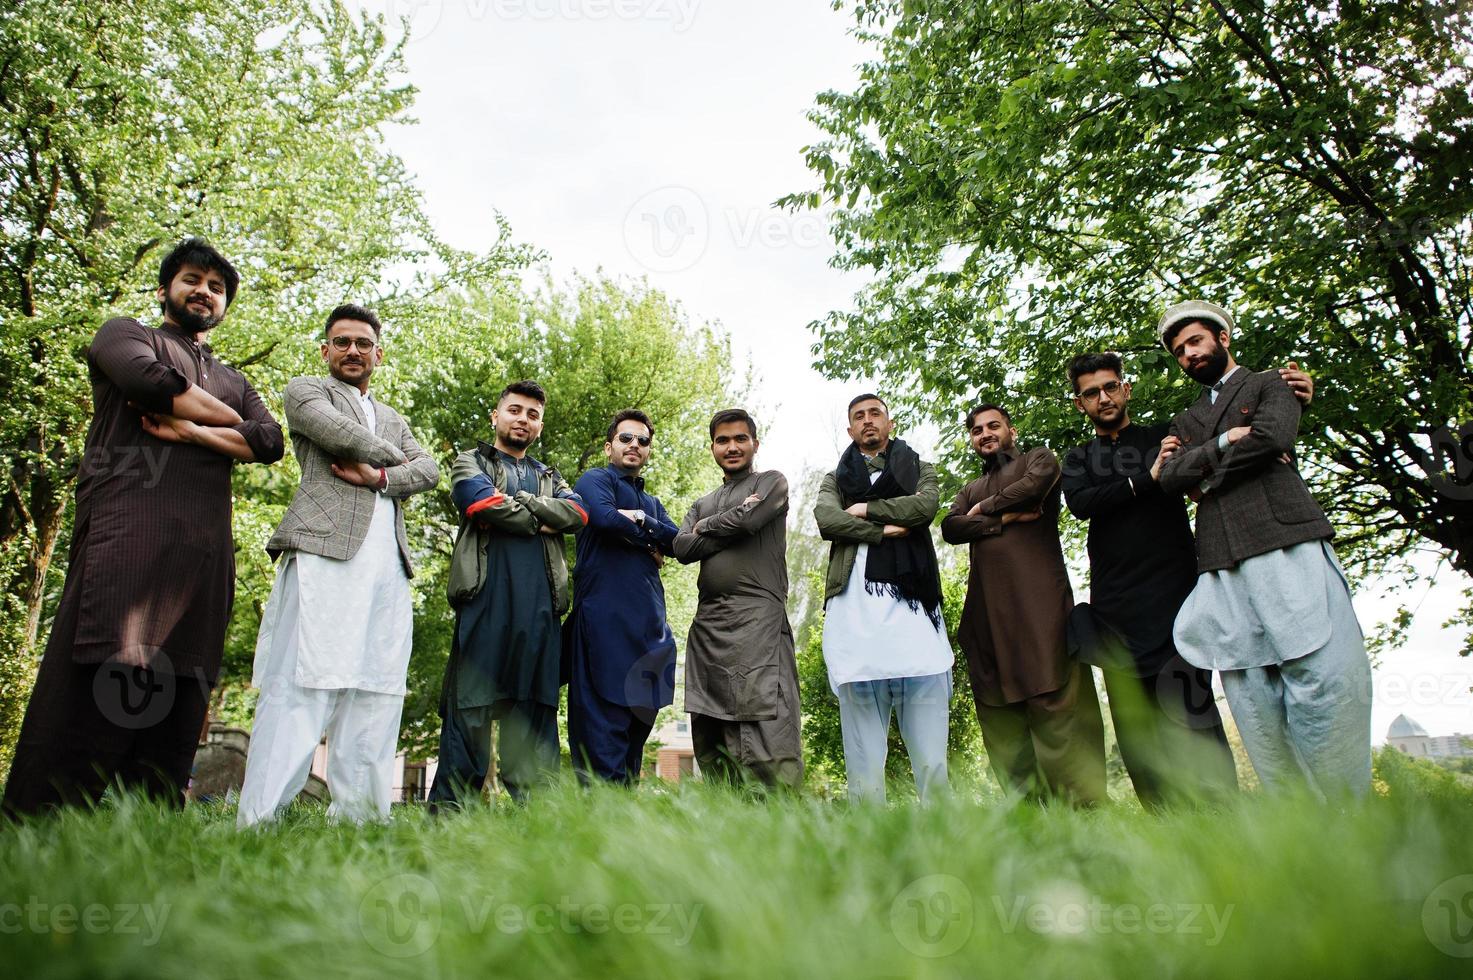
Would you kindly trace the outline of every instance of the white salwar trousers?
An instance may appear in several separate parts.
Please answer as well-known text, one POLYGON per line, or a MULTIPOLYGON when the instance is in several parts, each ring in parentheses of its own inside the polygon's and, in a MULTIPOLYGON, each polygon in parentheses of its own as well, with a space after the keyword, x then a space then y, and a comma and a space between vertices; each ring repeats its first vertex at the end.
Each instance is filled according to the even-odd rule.
POLYGON ((412 600, 394 536, 394 503, 381 497, 365 544, 346 562, 298 552, 285 555, 263 617, 256 653, 254 684, 260 689, 236 823, 241 829, 271 819, 300 793, 310 774, 312 759, 324 733, 327 737, 327 782, 331 797, 329 816, 361 822, 388 816, 392 797, 396 751, 412 636, 412 600))

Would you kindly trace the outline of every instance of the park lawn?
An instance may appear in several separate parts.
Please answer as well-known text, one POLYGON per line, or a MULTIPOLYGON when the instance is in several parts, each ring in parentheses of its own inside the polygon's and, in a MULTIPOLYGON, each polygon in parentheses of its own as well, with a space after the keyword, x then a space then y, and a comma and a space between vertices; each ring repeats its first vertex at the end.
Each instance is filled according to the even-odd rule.
POLYGON ((319 811, 294 812, 270 831, 236 833, 230 808, 201 806, 175 814, 132 799, 0 831, 0 970, 8 977, 583 977, 1168 976, 1453 976, 1467 970, 1473 950, 1473 792, 1422 767, 1382 757, 1377 797, 1349 811, 1252 795, 1227 810, 1150 815, 1124 805, 1093 812, 982 802, 970 791, 934 807, 857 808, 810 798, 764 800, 693 784, 628 792, 559 787, 523 808, 507 804, 434 820, 419 808, 397 809, 391 823, 360 828, 329 823, 319 811))

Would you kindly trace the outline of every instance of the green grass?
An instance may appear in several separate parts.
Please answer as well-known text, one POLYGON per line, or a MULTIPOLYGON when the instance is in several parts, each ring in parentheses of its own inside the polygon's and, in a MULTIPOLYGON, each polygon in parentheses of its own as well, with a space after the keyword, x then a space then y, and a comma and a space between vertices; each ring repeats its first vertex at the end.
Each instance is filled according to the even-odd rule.
POLYGON ((204 806, 173 814, 133 800, 0 831, 0 970, 10 977, 309 977, 944 976, 1451 976, 1469 965, 1437 947, 1455 948, 1448 924, 1473 931, 1473 879, 1437 887, 1473 869, 1473 794, 1400 760, 1382 760, 1380 796, 1350 811, 1251 796, 1229 810, 1152 816, 1125 806, 1094 812, 979 803, 964 794, 935 807, 856 808, 812 799, 756 800, 691 784, 672 791, 553 790, 526 807, 487 808, 436 820, 417 809, 398 810, 392 823, 361 828, 329 824, 319 812, 295 812, 269 832, 236 833, 231 810, 204 806))

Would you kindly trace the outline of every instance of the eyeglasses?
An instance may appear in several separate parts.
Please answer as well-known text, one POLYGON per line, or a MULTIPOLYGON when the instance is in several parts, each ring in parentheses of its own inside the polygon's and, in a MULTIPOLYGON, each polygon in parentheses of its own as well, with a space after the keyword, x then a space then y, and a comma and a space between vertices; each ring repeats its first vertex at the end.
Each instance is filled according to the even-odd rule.
POLYGON ((1098 400, 1102 392, 1114 396, 1120 392, 1123 386, 1122 381, 1112 381, 1100 386, 1087 389, 1079 393, 1078 397, 1085 402, 1092 402, 1098 400))
POLYGON ((360 353, 370 353, 377 345, 374 340, 362 337, 354 338, 343 336, 336 336, 329 339, 331 346, 338 351, 345 352, 352 346, 360 353))
POLYGON ((637 436, 628 432, 622 432, 617 435, 617 440, 621 443, 627 445, 633 442, 637 441, 641 447, 648 447, 652 439, 648 436, 637 436))

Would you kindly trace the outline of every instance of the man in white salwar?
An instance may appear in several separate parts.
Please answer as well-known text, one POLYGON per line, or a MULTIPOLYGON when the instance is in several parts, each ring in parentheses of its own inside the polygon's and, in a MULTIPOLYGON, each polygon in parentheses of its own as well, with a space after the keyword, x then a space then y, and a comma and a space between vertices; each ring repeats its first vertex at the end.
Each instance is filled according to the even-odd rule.
POLYGON ((298 377, 289 383, 283 400, 293 447, 301 469, 301 483, 267 550, 281 561, 257 638, 253 683, 260 691, 236 823, 243 828, 271 819, 303 789, 323 733, 327 733, 327 781, 332 800, 328 815, 362 822, 389 814, 394 762, 412 640, 411 568, 401 501, 438 484, 438 468, 394 410, 369 396, 369 379, 383 355, 378 317, 360 306, 343 305, 329 315, 321 351, 331 377, 298 377))
POLYGON ((835 470, 824 477, 813 512, 822 537, 832 543, 826 578, 823 653, 831 687, 839 700, 849 799, 879 802, 886 800, 885 769, 890 718, 894 713, 911 762, 918 795, 924 803, 947 791, 947 743, 954 657, 942 620, 942 596, 938 565, 929 529, 939 506, 939 486, 934 467, 893 434, 895 426, 882 399, 872 393, 855 397, 847 409, 849 444, 835 470))
POLYGON ((1371 788, 1371 672, 1346 579, 1330 544, 1334 530, 1298 473, 1293 457, 1302 407, 1276 370, 1254 373, 1238 366, 1230 350, 1235 323, 1226 309, 1203 301, 1188 301, 1169 308, 1158 323, 1159 338, 1185 371, 1203 387, 1199 400, 1173 420, 1168 438, 1162 442, 1159 486, 1169 492, 1185 492, 1198 501, 1196 520, 1198 582, 1176 616, 1173 639, 1184 660, 1198 668, 1219 671, 1231 711, 1260 782, 1271 792, 1303 790, 1322 798, 1367 797, 1371 788))

